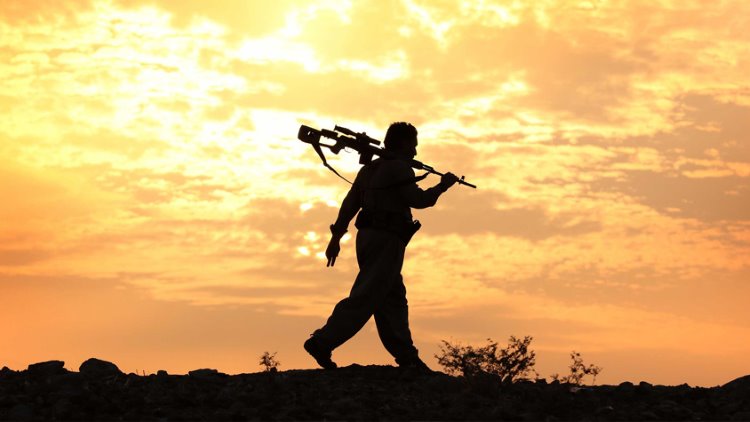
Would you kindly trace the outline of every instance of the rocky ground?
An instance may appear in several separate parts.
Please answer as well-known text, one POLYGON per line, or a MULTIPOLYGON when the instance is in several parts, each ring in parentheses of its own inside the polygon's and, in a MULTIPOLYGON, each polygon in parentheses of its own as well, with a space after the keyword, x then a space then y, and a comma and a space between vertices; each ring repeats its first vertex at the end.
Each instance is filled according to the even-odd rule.
POLYGON ((79 372, 64 370, 61 360, 33 364, 25 371, 0 370, 0 420, 380 420, 750 420, 750 376, 745 376, 720 387, 698 388, 625 383, 614 386, 579 387, 559 383, 523 382, 505 385, 492 376, 467 379, 438 373, 429 375, 386 366, 351 366, 331 371, 317 370, 296 370, 235 375, 231 376, 209 369, 193 370, 187 375, 170 375, 163 371, 153 375, 124 374, 112 363, 91 359, 81 365, 79 372))

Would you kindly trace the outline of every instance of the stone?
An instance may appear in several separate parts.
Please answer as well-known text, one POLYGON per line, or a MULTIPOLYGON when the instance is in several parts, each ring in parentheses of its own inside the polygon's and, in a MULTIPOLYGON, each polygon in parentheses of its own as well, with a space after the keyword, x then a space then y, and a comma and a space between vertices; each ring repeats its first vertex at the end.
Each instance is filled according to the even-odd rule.
POLYGON ((68 417, 73 407, 71 401, 67 398, 61 398, 56 401, 52 407, 52 412, 57 419, 63 419, 68 417))
POLYGON ((721 386, 721 390, 741 390, 750 391, 750 374, 742 377, 737 378, 721 386))
MULTIPOLYGON (((729 400, 735 402, 745 402, 747 397, 750 397, 750 374, 742 377, 738 378, 719 387, 724 396, 729 400)), ((750 408, 746 410, 750 410, 750 408)))
POLYGON ((13 376, 17 372, 12 370, 6 366, 3 366, 2 370, 1 368, 0 371, 0 378, 7 378, 13 376))
POLYGON ((204 368, 205 369, 200 369, 189 371, 188 376, 198 379, 215 379, 221 377, 226 377, 228 374, 220 373, 216 369, 212 369, 204 368))
POLYGON ((653 393, 654 389, 653 385, 647 382, 643 381, 641 381, 638 385, 636 389, 637 394, 644 395, 649 395, 653 393))
POLYGON ((19 403, 11 408, 8 413, 8 420, 31 420, 34 416, 34 412, 31 406, 27 404, 23 403, 19 403))
POLYGON ((660 420, 660 417, 655 413, 651 411, 648 410, 641 412, 638 416, 639 419, 644 420, 660 420))
POLYGON ((634 384, 632 382, 626 381, 621 383, 618 386, 618 388, 628 390, 634 388, 634 384))
POLYGON ((87 394, 85 387, 85 377, 79 373, 75 372, 68 372, 67 374, 54 376, 47 379, 47 383, 52 391, 55 391, 56 396, 61 398, 64 397, 71 399, 75 399, 83 397, 87 394))
POLYGON ((28 374, 32 376, 39 377, 44 377, 61 374, 67 372, 64 368, 64 362, 56 360, 47 361, 28 365, 28 374))
MULTIPOLYGON (((0 420, 194 420, 198 419, 257 420, 319 420, 324 418, 366 420, 568 420, 750 420, 750 403, 747 399, 750 377, 744 377, 722 387, 692 388, 687 385, 669 386, 626 383, 615 386, 575 386, 567 383, 555 385, 536 382, 521 382, 505 386, 498 377, 482 377, 480 382, 439 373, 433 377, 415 378, 402 377, 403 371, 395 367, 354 365, 334 371, 314 370, 290 370, 271 375, 264 373, 225 375, 214 369, 198 369, 186 375, 169 375, 163 370, 147 377, 134 374, 99 378, 83 375, 99 365, 111 370, 114 365, 96 360, 83 365, 83 373, 69 371, 47 377, 33 377, 29 371, 0 371, 12 374, 0 380, 0 420), (572 386, 579 389, 573 396, 568 392, 572 386)), ((61 370, 61 363, 32 366, 34 371, 61 370)))
POLYGON ((605 406, 600 407, 596 410, 596 414, 599 415, 611 414, 615 410, 613 406, 609 405, 605 405, 605 406))
POLYGON ((81 364, 79 369, 80 373, 88 377, 105 377, 119 375, 123 374, 115 364, 110 362, 94 358, 90 358, 81 364))

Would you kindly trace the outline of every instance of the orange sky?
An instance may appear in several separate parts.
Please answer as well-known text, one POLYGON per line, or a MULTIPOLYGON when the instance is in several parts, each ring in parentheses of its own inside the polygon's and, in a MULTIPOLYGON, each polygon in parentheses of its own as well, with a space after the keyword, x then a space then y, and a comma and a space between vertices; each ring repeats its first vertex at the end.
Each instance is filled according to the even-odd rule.
MULTIPOLYGON (((311 148, 295 139, 300 124, 329 128, 338 123, 381 139, 390 121, 410 121, 420 129, 420 160, 465 176, 480 189, 454 188, 434 208, 414 213, 425 225, 410 245, 404 270, 415 342, 431 368, 441 339, 477 344, 531 334, 541 376, 566 371, 571 349, 603 368, 598 383, 629 381, 712 386, 750 373, 750 312, 750 183, 750 4, 744 1, 201 1, 26 1, 4 0, 0 8, 0 362, 17 370, 40 360, 63 359, 71 370, 92 355, 115 362, 124 370, 184 372, 206 366, 230 373, 255 372, 262 352, 276 350, 283 369, 314 367, 300 345, 349 289, 357 270, 352 241, 347 241, 335 268, 326 270, 322 256, 329 226, 348 187, 322 166, 311 148)), ((340 364, 392 364, 371 324, 333 355, 340 364)), ((348 177, 357 173, 357 156, 345 152, 330 161, 348 177)))

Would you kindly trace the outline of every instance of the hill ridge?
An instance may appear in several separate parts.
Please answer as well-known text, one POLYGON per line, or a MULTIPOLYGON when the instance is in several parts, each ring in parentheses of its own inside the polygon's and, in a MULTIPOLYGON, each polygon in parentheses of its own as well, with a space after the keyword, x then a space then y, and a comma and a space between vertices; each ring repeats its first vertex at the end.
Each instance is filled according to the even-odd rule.
POLYGON ((50 361, 33 364, 23 371, 14 371, 4 366, 0 372, 0 420, 156 420, 160 419, 189 420, 237 420, 256 419, 269 420, 376 419, 399 420, 666 420, 750 420, 750 375, 738 378, 722 386, 707 388, 686 385, 666 386, 625 382, 618 385, 582 386, 537 380, 504 384, 495 376, 456 377, 438 372, 430 374, 390 366, 354 364, 334 370, 298 369, 230 375, 208 368, 194 370, 184 375, 170 375, 165 370, 150 375, 124 374, 114 363, 92 358, 82 364, 79 372, 65 370, 63 361, 50 361))

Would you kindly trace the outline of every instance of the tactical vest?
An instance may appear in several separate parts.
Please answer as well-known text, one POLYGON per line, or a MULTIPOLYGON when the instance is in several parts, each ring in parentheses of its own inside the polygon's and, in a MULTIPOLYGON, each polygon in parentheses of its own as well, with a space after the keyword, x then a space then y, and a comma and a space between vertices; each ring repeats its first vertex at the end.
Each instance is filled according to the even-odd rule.
POLYGON ((407 244, 416 232, 420 229, 421 225, 419 221, 412 220, 411 213, 407 214, 378 208, 377 195, 366 196, 374 191, 388 192, 393 195, 397 194, 396 189, 407 184, 417 182, 420 178, 411 178, 384 186, 373 186, 376 173, 380 170, 382 164, 385 159, 381 158, 366 165, 367 175, 362 181, 361 194, 361 201, 362 207, 355 222, 355 226, 359 230, 367 228, 386 231, 395 234, 407 244))

